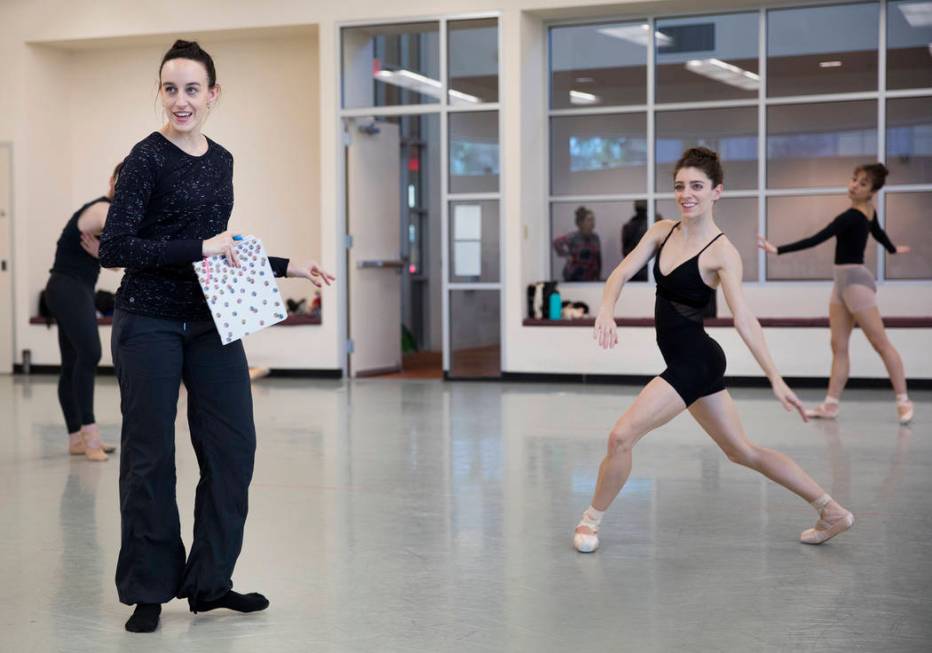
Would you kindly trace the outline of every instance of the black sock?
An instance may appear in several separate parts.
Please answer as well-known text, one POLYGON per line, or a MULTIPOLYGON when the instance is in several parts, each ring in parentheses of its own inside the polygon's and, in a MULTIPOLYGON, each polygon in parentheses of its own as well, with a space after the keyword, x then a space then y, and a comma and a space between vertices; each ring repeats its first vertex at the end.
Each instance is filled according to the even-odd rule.
POLYGON ((261 594, 257 593, 241 594, 231 590, 220 598, 208 601, 189 598, 189 606, 191 611, 195 613, 208 611, 220 608, 225 608, 244 613, 260 611, 266 609, 269 605, 268 599, 261 594))
POLYGON ((125 629, 130 632, 142 633, 146 633, 155 631, 159 622, 159 617, 161 610, 161 604, 140 603, 136 605, 134 613, 125 624, 125 629))

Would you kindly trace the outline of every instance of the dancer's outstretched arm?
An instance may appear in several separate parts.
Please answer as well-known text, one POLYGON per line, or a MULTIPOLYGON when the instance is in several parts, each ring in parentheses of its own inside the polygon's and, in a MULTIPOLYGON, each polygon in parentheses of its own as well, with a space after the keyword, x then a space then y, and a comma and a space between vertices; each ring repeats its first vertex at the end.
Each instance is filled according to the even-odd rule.
POLYGON ((743 294, 741 282, 743 269, 741 258, 737 251, 731 243, 726 241, 725 246, 719 249, 719 267, 716 271, 720 280, 726 301, 733 316, 735 328, 770 381, 774 393, 787 411, 796 409, 804 421, 807 421, 803 404, 786 384, 777 370, 769 352, 760 323, 750 309, 743 294))
POLYGON ((676 223, 671 220, 661 220, 653 225, 645 234, 637 245, 616 267, 606 281, 603 291, 601 304, 597 316, 593 337, 599 346, 605 349, 611 349, 618 341, 614 313, 614 309, 623 287, 657 252, 661 243, 676 223))

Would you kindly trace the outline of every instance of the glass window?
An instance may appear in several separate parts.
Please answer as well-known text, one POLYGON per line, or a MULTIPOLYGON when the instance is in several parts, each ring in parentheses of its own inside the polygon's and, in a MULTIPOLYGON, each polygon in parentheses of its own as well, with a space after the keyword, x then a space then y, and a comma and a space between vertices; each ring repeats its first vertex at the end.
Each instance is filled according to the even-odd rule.
POLYGON ((453 113, 449 114, 449 162, 450 170, 449 193, 497 192, 499 187, 499 143, 498 112, 490 111, 453 113))
MULTIPOLYGON (((886 164, 891 172, 889 184, 932 183, 932 97, 896 99, 887 101, 886 164)), ((930 17, 932 17, 932 3, 930 3, 930 17)))
POLYGON ((472 377, 497 377, 501 375, 500 294, 498 290, 451 290, 450 296, 450 376, 459 378, 472 377))
POLYGON ((489 19, 453 21, 448 23, 448 86, 449 104, 454 105, 466 105, 489 102, 497 102, 499 97, 498 82, 498 27, 497 18, 489 19))
POLYGON ((591 25, 555 27, 550 30, 551 106, 554 110, 590 106, 635 105, 646 104, 648 23, 640 21, 628 23, 610 23, 591 25))
POLYGON ((753 107, 731 108, 657 112, 655 125, 656 137, 656 191, 672 191, 673 168, 685 149, 699 145, 708 147, 718 152, 722 160, 725 177, 725 187, 733 189, 752 189, 757 187, 758 133, 758 109, 753 107))
POLYGON ((891 255, 885 251, 885 277, 889 279, 932 279, 932 232, 928 208, 932 198, 932 192, 910 192, 906 193, 886 193, 885 229, 894 245, 907 245, 912 248, 910 253, 891 255))
POLYGON ((768 108, 767 121, 767 181, 770 188, 841 186, 846 184, 855 166, 877 159, 877 106, 875 100, 834 103, 772 106, 768 108))
POLYGON ((932 44, 932 4, 927 0, 908 0, 899 2, 887 2, 887 89, 924 88, 932 87, 932 56, 929 51, 932 44))
POLYGON ((449 212, 450 256, 450 282, 499 282, 499 243, 500 239, 499 220, 499 201, 462 201, 451 203, 449 212))
POLYGON ((558 195, 645 193, 647 184, 646 165, 647 159, 646 114, 642 113, 572 116, 558 116, 551 118, 551 194, 558 195))
POLYGON ((342 33, 342 48, 343 66, 342 77, 343 107, 348 108, 421 104, 439 102, 442 88, 440 77, 439 52, 439 28, 437 22, 343 28, 342 33))
POLYGON ((752 13, 657 20, 655 37, 656 57, 656 102, 687 102, 750 98, 757 98, 760 82, 759 69, 759 15, 752 13))
MULTIPOLYGON (((627 253, 634 249, 648 228, 647 200, 634 200, 578 203, 564 202, 554 202, 551 206, 551 279, 563 281, 598 281, 606 279, 627 253)), ((645 267, 634 280, 647 281, 647 275, 645 267)))
POLYGON ((768 12, 767 75, 767 92, 769 96, 789 96, 878 90, 878 36, 879 4, 869 3, 773 10, 768 12))
MULTIPOLYGON (((743 281, 749 282, 758 281, 758 270, 756 237, 758 232, 758 200, 754 198, 744 198, 722 197, 715 205, 715 222, 738 251, 742 259, 743 269, 743 281)), ((658 200, 656 207, 657 219, 666 218, 678 220, 680 216, 674 199, 658 200)))
MULTIPOLYGON (((826 226, 838 215, 851 207, 845 195, 831 195, 784 197, 769 197, 767 203, 766 238, 776 246, 793 242, 811 236, 826 226)), ((767 255, 767 280, 833 279, 835 240, 830 239, 817 247, 781 255, 767 255)), ((869 241, 865 254, 865 265, 876 275, 876 247, 869 241)))

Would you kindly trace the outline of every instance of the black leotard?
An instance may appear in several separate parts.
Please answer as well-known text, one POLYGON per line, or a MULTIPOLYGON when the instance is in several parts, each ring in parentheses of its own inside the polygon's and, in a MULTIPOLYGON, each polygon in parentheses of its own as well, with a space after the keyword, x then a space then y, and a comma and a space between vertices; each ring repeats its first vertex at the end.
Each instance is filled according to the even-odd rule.
POLYGON ((838 216, 822 230, 807 238, 791 243, 779 246, 776 251, 779 255, 816 246, 834 236, 836 243, 834 263, 838 265, 864 263, 864 253, 869 233, 892 254, 896 254, 896 248, 877 221, 876 215, 870 220, 859 210, 852 207, 838 216))
POLYGON ((661 272, 659 263, 663 247, 679 224, 677 223, 664 240, 654 260, 654 275, 657 283, 655 309, 656 340, 667 366, 660 376, 672 386, 688 406, 700 398, 723 390, 726 359, 722 348, 704 330, 701 311, 713 297, 714 291, 701 278, 698 263, 699 256, 723 234, 718 234, 696 255, 679 265, 666 276, 661 272))

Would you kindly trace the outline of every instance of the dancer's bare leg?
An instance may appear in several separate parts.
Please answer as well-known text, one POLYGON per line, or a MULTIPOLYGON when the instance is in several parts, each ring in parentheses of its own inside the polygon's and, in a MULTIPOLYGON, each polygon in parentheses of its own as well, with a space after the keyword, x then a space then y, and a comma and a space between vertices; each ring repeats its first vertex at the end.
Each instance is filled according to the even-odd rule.
POLYGON ((833 358, 830 378, 827 395, 839 400, 847 382, 850 368, 849 343, 854 324, 854 317, 843 304, 835 303, 830 303, 829 310, 829 315, 831 338, 831 346, 833 358))
POLYGON ((832 419, 837 416, 839 409, 839 401, 849 376, 850 365, 849 350, 849 341, 854 325, 854 317, 843 304, 832 301, 829 305, 829 316, 831 336, 832 362, 829 384, 825 400, 813 409, 808 409, 805 414, 811 418, 823 418, 832 419))
MULTIPOLYGON (((701 398, 689 406, 690 413, 732 462, 751 468, 796 494, 816 507, 820 514, 820 523, 829 528, 848 518, 851 514, 827 495, 822 487, 817 483, 793 460, 780 452, 760 446, 750 441, 745 432, 736 407, 726 389, 715 394, 701 398), (827 496, 828 502, 821 501, 827 496)), ((848 529, 842 528, 838 532, 848 529)))
MULTIPOLYGON (((607 452, 600 466, 596 487, 591 506, 600 513, 606 510, 623 487, 631 471, 633 446, 647 433, 663 425, 685 409, 685 403, 668 382, 656 376, 642 390, 631 405, 613 426, 609 435, 607 452)), ((582 523, 576 529, 577 535, 594 536, 598 524, 586 525, 582 523)), ((594 551, 598 541, 593 539, 589 546, 577 547, 580 551, 594 551)))
POLYGON ((913 409, 912 405, 908 398, 904 366, 900 355, 887 336, 878 307, 874 306, 858 312, 855 316, 856 321, 873 347, 881 357, 886 368, 896 394, 898 411, 901 421, 909 422, 906 417, 911 418, 913 409))

